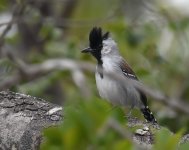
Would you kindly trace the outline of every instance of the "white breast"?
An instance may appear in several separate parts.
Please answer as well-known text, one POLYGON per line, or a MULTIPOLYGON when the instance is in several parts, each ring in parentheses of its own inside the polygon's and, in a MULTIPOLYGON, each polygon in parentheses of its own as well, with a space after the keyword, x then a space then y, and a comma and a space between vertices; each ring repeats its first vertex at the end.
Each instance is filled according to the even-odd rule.
MULTIPOLYGON (((129 84, 123 83, 122 81, 118 81, 111 78, 106 75, 103 74, 103 77, 101 77, 97 70, 95 75, 96 79, 96 82, 97 88, 101 97, 109 101, 114 105, 115 105, 134 106, 141 107, 141 103, 139 94, 133 86, 129 84)), ((107 58, 104 58, 103 63, 103 72, 109 72, 120 73, 121 76, 122 74, 124 78, 126 78, 123 74, 121 70, 121 69, 116 65, 120 63, 112 61, 112 57, 111 59, 107 58)), ((115 59, 118 60, 120 59, 115 59)), ((98 70, 98 65, 97 68, 98 70)))

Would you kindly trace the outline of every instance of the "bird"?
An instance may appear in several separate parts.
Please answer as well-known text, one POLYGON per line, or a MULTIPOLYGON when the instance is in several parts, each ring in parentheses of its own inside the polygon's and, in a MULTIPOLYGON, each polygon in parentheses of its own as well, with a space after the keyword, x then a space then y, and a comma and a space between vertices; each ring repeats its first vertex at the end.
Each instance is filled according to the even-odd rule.
POLYGON ((86 48, 81 51, 83 53, 89 53, 96 58, 97 62, 95 74, 96 84, 99 94, 101 98, 105 99, 114 105, 118 105, 133 108, 139 108, 147 122, 154 123, 152 124, 157 123, 157 121, 154 116, 149 107, 147 104, 147 97, 144 92, 137 88, 129 82, 131 80, 140 83, 140 82, 136 75, 125 59, 120 55, 118 47, 116 42, 111 37, 109 32, 102 33, 102 28, 100 27, 93 27, 90 32, 89 35, 89 47, 86 48), (124 82, 108 76, 108 73, 112 73, 120 76, 123 77, 124 82))

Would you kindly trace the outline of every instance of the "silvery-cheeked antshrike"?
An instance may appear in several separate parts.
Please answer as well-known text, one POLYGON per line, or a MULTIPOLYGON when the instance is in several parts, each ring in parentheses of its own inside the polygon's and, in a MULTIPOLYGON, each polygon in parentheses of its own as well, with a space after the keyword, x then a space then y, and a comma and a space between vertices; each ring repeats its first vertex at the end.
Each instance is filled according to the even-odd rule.
POLYGON ((114 105, 120 105, 125 106, 136 107, 140 109, 143 114, 145 119, 150 122, 155 123, 157 122, 149 108, 147 104, 147 98, 145 94, 141 91, 129 83, 127 84, 128 80, 134 80, 138 82, 139 82, 138 78, 137 77, 131 68, 128 64, 119 53, 119 51, 117 45, 114 40, 110 37, 109 32, 102 34, 102 29, 100 28, 94 27, 91 31, 89 35, 89 47, 81 51, 84 53, 90 52, 97 60, 96 74, 95 75, 97 88, 101 97, 109 101, 114 105), (125 82, 120 81, 113 78, 104 73, 108 73, 112 72, 113 73, 121 75, 119 76, 124 76, 125 82))

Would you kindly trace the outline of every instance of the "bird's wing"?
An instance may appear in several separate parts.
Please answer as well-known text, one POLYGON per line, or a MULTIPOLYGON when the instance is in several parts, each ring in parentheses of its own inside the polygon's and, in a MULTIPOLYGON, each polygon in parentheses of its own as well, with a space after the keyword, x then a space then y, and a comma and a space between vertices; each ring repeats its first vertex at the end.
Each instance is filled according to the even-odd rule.
MULTIPOLYGON (((134 72, 126 61, 122 60, 121 64, 120 62, 120 67, 125 77, 126 77, 133 80, 137 80, 138 82, 138 79, 134 72)), ((137 89, 140 95, 140 98, 144 105, 145 106, 147 106, 147 97, 146 96, 141 90, 137 89)))
POLYGON ((120 64, 120 67, 124 75, 125 76, 130 79, 138 80, 138 79, 134 72, 131 68, 128 63, 123 60, 122 60, 120 64))

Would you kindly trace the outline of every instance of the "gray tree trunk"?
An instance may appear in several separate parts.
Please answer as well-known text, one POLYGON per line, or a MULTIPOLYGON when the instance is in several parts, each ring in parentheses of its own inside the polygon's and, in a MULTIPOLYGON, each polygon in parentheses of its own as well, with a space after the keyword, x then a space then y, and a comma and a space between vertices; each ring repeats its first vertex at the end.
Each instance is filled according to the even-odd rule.
POLYGON ((11 150, 9 149, 16 150, 34 150, 39 149, 40 144, 42 140, 42 136, 41 131, 45 128, 56 125, 60 123, 62 119, 62 107, 56 105, 48 102, 41 99, 26 95, 22 94, 20 94, 8 91, 4 91, 0 92, 0 150, 11 150))

